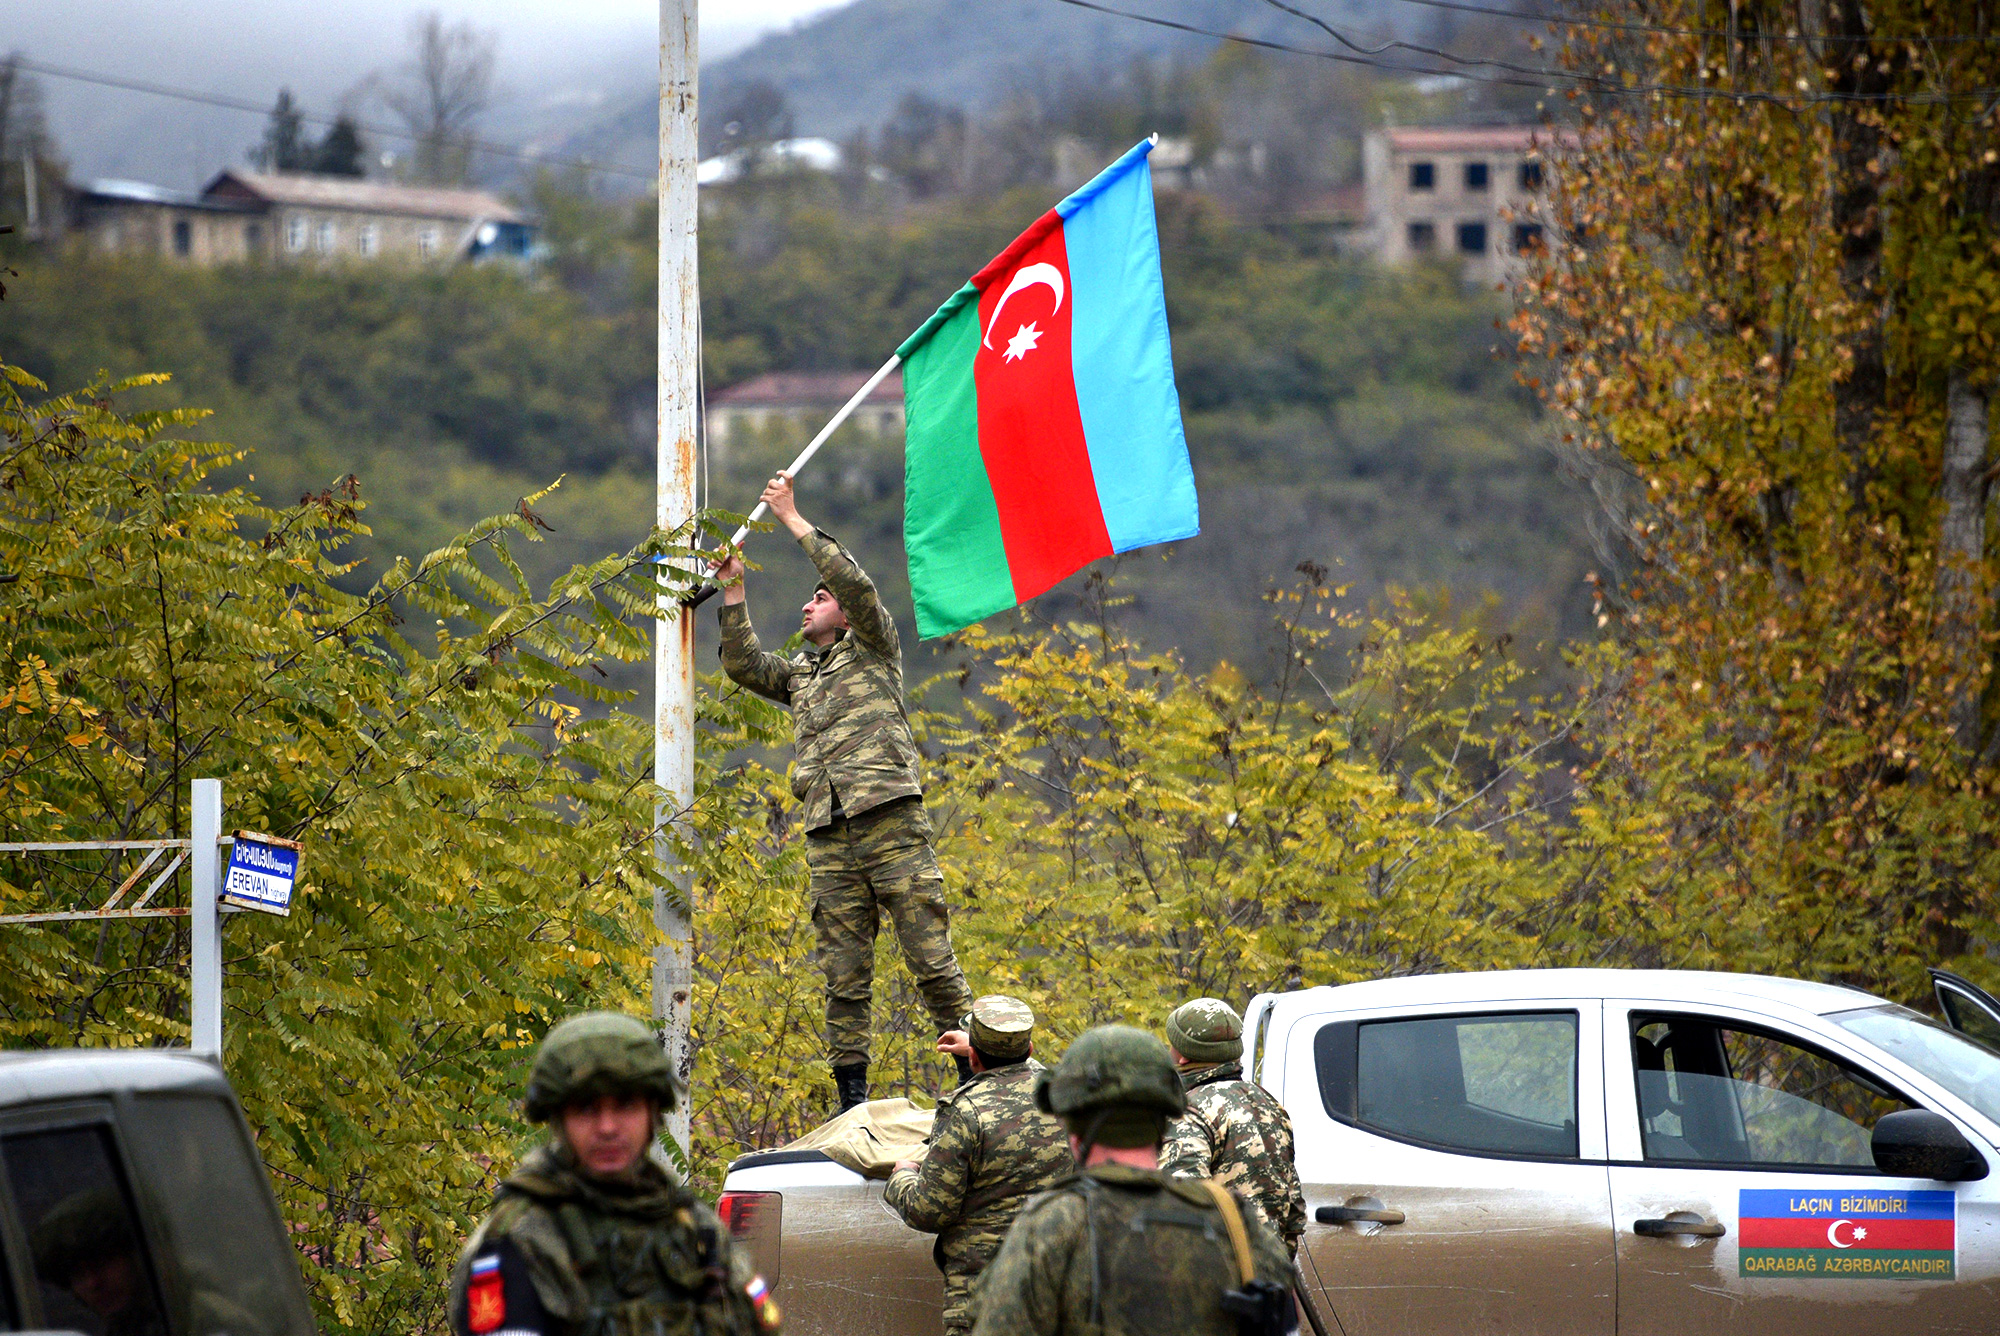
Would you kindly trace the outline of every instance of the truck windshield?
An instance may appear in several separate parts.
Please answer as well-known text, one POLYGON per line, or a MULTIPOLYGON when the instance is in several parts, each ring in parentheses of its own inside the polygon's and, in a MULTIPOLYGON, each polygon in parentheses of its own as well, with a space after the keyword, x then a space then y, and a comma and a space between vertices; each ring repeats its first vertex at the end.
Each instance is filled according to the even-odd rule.
POLYGON ((1832 1014, 1826 1018, 1884 1050, 1969 1103, 1988 1119, 2000 1124, 2000 1055, 1915 1011, 1898 1005, 1887 1004, 1832 1014))

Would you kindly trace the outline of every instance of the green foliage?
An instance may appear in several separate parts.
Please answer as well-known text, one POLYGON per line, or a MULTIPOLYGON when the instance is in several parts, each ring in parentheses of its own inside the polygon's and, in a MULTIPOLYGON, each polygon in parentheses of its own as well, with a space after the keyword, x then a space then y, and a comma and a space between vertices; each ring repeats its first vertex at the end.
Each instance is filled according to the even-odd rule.
MULTIPOLYGON (((8 367, 0 398, 0 669, 10 687, 0 719, 0 780, 10 841, 182 837, 190 779, 221 777, 229 824, 304 840, 302 880, 290 919, 243 916, 225 923, 226 1056, 295 1233, 324 1330, 436 1329, 444 1270, 523 1135, 517 1109, 526 1048, 553 1019, 593 1004, 644 1014, 653 876, 649 728, 629 713, 587 720, 580 706, 613 704, 595 669, 650 653, 651 551, 679 551, 663 541, 570 570, 537 599, 510 550, 537 537, 537 494, 414 562, 398 561, 363 593, 344 590, 343 544, 366 532, 353 490, 328 490, 282 510, 212 482, 237 452, 188 438, 200 415, 186 409, 121 416, 111 405, 144 382, 109 383, 50 399, 27 373, 8 367)), ((177 919, 10 928, 0 1030, 10 1045, 150 1045, 184 1042, 186 943, 177 919)), ((107 890, 100 855, 8 859, 0 899, 8 913, 91 907, 107 890)))
MULTIPOLYGON (((1261 688, 1227 666, 1195 675, 1175 655, 1146 655, 1100 618, 1032 633, 961 632, 979 670, 959 680, 969 693, 964 710, 924 715, 928 796, 954 910, 954 945, 976 991, 1014 992, 1034 1005, 1045 1055, 1093 1024, 1121 1020, 1157 1030, 1172 1007, 1198 993, 1243 999, 1258 991, 1413 972, 1552 963, 1538 831, 1517 842, 1513 828, 1545 821, 1554 788, 1543 782, 1591 698, 1578 697, 1559 712, 1509 701, 1524 671, 1488 636, 1438 623, 1405 602, 1374 618, 1341 611, 1321 572, 1308 569, 1298 587, 1271 597, 1287 671, 1261 688), (1329 646, 1336 631, 1363 634, 1367 649, 1343 675, 1329 646)), ((703 983, 698 1012, 733 1015, 740 1033, 704 1042, 696 1077, 710 1095, 698 1114, 698 1163, 712 1172, 732 1154, 801 1133, 825 1114, 818 977, 809 967, 803 867, 781 775, 753 762, 714 777, 734 811, 726 843, 702 867, 703 983)), ((879 947, 872 1077, 877 1093, 932 1094, 950 1085, 909 977, 886 940, 879 947)))

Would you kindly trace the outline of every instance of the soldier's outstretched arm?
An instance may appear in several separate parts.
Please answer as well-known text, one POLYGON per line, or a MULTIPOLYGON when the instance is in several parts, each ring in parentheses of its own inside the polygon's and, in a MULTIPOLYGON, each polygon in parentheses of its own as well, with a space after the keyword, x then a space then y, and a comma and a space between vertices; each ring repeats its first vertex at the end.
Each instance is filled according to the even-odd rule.
POLYGON ((739 685, 784 706, 792 703, 788 685, 793 669, 784 657, 763 650, 749 616, 744 587, 745 570, 741 554, 732 551, 728 558, 716 564, 713 571, 725 591, 718 615, 721 632, 721 657, 726 674, 739 685))
POLYGON ((893 620, 882 606, 878 591, 863 569, 829 537, 801 515, 796 506, 792 476, 782 470, 771 479, 760 499, 803 547, 845 615, 850 630, 864 647, 886 659, 900 656, 899 638, 893 620))
POLYGON ((897 1169, 885 1189, 884 1200, 912 1229, 934 1234, 958 1222, 963 1216, 971 1169, 970 1158, 979 1145, 977 1124, 952 1104, 941 1106, 925 1157, 915 1169, 897 1169))

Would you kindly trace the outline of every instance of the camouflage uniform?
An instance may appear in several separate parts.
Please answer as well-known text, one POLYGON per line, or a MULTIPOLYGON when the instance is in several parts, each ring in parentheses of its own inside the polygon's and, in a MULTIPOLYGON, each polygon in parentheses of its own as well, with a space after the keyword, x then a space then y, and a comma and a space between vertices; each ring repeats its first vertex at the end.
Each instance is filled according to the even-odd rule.
MULTIPOLYGON (((1224 1293, 1243 1284, 1226 1223, 1206 1185, 1170 1178, 1161 1171, 1098 1163, 1029 1200, 976 1289, 974 1336, 1157 1336, 1240 1336, 1239 1319, 1223 1307, 1224 1293)), ((1036 1104, 1061 1116, 1073 1136, 1107 1146, 1157 1145, 1166 1119, 1185 1110, 1185 1099, 1166 1048, 1150 1034, 1120 1026, 1105 1026, 1080 1036, 1056 1071, 1037 1079, 1036 1104)), ((1290 1259, 1256 1213, 1238 1203, 1257 1281, 1284 1289, 1291 1283, 1290 1259)))
POLYGON ((1243 1078, 1241 1022, 1232 1008, 1218 999, 1203 998, 1185 1004, 1168 1019, 1169 1041, 1175 1050, 1196 1063, 1182 1069, 1181 1078, 1188 1095, 1188 1112, 1171 1125, 1161 1155, 1161 1169, 1179 1178, 1213 1178, 1254 1204, 1294 1254, 1306 1224, 1305 1202, 1295 1160, 1295 1140, 1288 1111, 1262 1087, 1243 1078))
MULTIPOLYGON (((585 1173, 559 1135, 531 1153, 496 1192, 493 1209, 474 1232, 452 1273, 448 1316, 456 1336, 760 1336, 778 1330, 777 1308, 713 1211, 651 1156, 614 1180, 585 1173)), ((656 1039, 643 1024, 629 1017, 593 1012, 564 1022, 546 1037, 530 1078, 526 1111, 533 1121, 550 1121, 571 1103, 610 1093, 644 1093, 669 1110, 678 1097, 678 1084, 656 1039)))
POLYGON ((827 1045, 834 1067, 868 1062, 875 937, 885 911, 894 927, 901 950, 940 1032, 953 1026, 972 1000, 951 946, 943 886, 922 801, 919 755, 905 713, 899 635, 871 580, 848 553, 817 529, 800 540, 850 624, 833 642, 786 657, 762 650, 745 604, 723 605, 720 614, 722 664, 733 682, 793 710, 796 748, 791 790, 802 805, 819 962, 827 977, 827 1045))
POLYGON ((975 1280, 995 1256, 1025 1199, 1071 1174, 1073 1165, 1066 1134, 1056 1119, 1034 1106, 1033 1087, 1041 1066, 1030 1057, 1032 1010, 1016 999, 991 996, 977 999, 964 1027, 981 1055, 1003 1062, 978 1074, 940 1102, 928 1148, 918 1168, 898 1170, 889 1180, 884 1199, 911 1228, 939 1235, 933 1255, 944 1277, 943 1327, 948 1336, 964 1336, 972 1327, 971 1296, 975 1280))

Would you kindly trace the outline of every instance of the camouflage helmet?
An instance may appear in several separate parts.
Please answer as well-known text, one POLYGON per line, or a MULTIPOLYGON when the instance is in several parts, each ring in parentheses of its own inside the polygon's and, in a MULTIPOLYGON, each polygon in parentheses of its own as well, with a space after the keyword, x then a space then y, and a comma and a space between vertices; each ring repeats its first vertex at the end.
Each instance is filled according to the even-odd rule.
POLYGON ((1186 1002, 1172 1012, 1166 1022, 1167 1039, 1174 1050, 1193 1063, 1223 1063, 1238 1060, 1244 1052, 1242 1020, 1235 1010, 1220 998, 1204 997, 1186 1002))
POLYGON ((1043 1111, 1067 1119, 1085 1113, 1112 1108, 1129 1108, 1175 1118, 1186 1111, 1186 1097, 1170 1052, 1156 1036, 1129 1026, 1109 1025, 1093 1028, 1077 1038, 1054 1070, 1039 1072, 1034 1091, 1035 1104, 1043 1111))
POLYGON ((546 1122, 569 1104, 611 1094, 634 1094, 656 1099, 663 1113, 677 1107, 682 1086, 656 1034, 641 1021, 622 1013, 590 1012, 566 1019, 548 1032, 536 1056, 528 1082, 524 1110, 531 1121, 546 1122))

